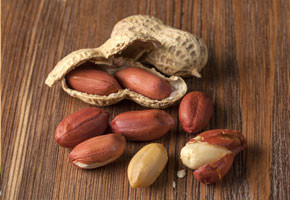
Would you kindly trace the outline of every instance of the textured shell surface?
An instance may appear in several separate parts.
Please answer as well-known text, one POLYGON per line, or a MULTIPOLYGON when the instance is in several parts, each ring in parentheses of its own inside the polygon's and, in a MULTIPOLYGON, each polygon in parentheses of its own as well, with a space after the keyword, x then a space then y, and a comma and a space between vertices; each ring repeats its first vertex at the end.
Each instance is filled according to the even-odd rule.
POLYGON ((155 17, 143 15, 135 15, 126 18, 118 22, 114 27, 111 36, 112 38, 124 35, 124 33, 133 32, 137 32, 140 34, 148 35, 154 38, 161 43, 160 47, 154 49, 148 53, 144 59, 144 61, 153 65, 159 70, 163 73, 169 75, 176 75, 180 76, 185 77, 193 75, 197 77, 201 77, 200 72, 207 62, 208 55, 206 46, 202 39, 188 32, 183 31, 163 24, 163 22, 155 17))

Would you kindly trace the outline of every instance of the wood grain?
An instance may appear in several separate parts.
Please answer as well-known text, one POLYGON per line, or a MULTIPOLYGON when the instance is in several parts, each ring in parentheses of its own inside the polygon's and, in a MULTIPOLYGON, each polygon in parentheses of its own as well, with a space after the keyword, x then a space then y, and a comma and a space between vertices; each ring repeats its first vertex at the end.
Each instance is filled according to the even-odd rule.
MULTIPOLYGON (((286 0, 202 1, 203 0, 159 1, 155 0, 125 1, 109 0, 105 1, 63 0, 40 1, 4 0, 1 5, 1 54, 1 99, 2 185, 2 199, 225 199, 290 199, 289 155, 290 65, 290 2, 286 0), (69 150, 59 147, 54 140, 53 133, 59 122, 67 115, 88 105, 65 94, 59 85, 49 88, 43 84, 46 77, 60 59, 74 50, 99 46, 108 39, 114 24, 121 19, 134 14, 148 14, 160 18, 167 24, 195 34, 203 38, 208 46, 209 52, 209 62, 202 72, 203 79, 192 78, 186 79, 190 91, 199 90, 211 96, 215 104, 215 112, 206 130, 224 128, 241 130, 248 142, 248 148, 237 156, 232 168, 222 182, 207 186, 199 183, 193 178, 192 170, 187 170, 187 176, 183 179, 177 179, 176 171, 184 168, 179 159, 180 150, 187 140, 193 137, 184 133, 178 121, 178 104, 166 109, 177 121, 176 128, 167 135, 156 141, 164 144, 169 152, 169 162, 163 173, 151 187, 143 189, 131 189, 128 182, 126 172, 129 160, 140 148, 149 143, 137 143, 129 142, 126 152, 117 162, 96 170, 80 170, 69 164, 68 159, 69 150), (177 188, 171 187, 174 180, 177 188)), ((126 100, 115 105, 103 108, 111 113, 111 118, 119 113, 130 110, 140 110, 145 108, 126 100)))

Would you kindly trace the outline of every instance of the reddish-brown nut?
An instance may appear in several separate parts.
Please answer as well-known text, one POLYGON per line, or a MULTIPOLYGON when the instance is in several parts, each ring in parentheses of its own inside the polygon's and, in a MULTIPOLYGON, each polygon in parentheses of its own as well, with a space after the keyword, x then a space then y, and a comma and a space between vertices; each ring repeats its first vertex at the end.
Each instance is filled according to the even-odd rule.
POLYGON ((139 68, 133 67, 129 67, 121 70, 115 73, 115 75, 117 79, 122 86, 131 90, 135 92, 143 95, 151 99, 157 100, 161 100, 166 98, 170 96, 172 90, 170 84, 165 80, 145 70, 139 68))
POLYGON ((102 109, 92 107, 88 108, 85 108, 73 113, 62 120, 56 129, 55 134, 55 139, 58 144, 63 147, 72 148, 83 141, 89 138, 102 134, 106 129, 108 125, 109 115, 107 112, 102 109))
POLYGON ((122 155, 126 148, 126 142, 125 138, 121 135, 113 134, 108 134, 106 135, 98 136, 87 140, 79 144, 73 149, 69 155, 69 161, 74 165, 80 168, 85 169, 91 169, 103 166, 113 162, 117 159, 122 155))
POLYGON ((156 139, 161 137, 167 133, 170 129, 174 127, 174 120, 171 115, 162 110, 152 109, 154 110, 133 111, 122 113, 118 115, 114 118, 110 124, 113 132, 118 134, 122 134, 127 140, 136 141, 147 141, 156 139))
POLYGON ((113 76, 106 72, 92 68, 77 68, 69 73, 66 77, 66 80, 68 84, 71 88, 84 93, 99 95, 105 96, 114 93, 118 92, 121 88, 117 81, 113 76))
POLYGON ((246 147, 246 142, 243 136, 240 132, 231 130, 221 129, 217 129, 204 132, 195 137, 188 141, 185 147, 182 148, 180 155, 183 164, 192 169, 197 169, 193 174, 197 180, 205 184, 208 184, 216 182, 222 179, 226 174, 229 170, 232 165, 235 156, 246 147))
POLYGON ((179 120, 185 132, 192 134, 195 133, 199 132, 201 130, 206 126, 210 119, 213 112, 213 105, 211 99, 203 93, 201 92, 195 91, 187 94, 182 100, 179 107, 179 120))

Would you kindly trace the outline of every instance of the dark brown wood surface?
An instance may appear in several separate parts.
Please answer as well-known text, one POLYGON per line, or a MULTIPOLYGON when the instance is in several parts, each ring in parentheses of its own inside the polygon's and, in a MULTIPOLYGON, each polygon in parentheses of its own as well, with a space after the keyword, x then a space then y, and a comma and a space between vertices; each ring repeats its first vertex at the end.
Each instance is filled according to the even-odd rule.
MULTIPOLYGON (((234 1, 220 0, 216 1, 190 0, 173 1, 169 0, 132 0, 126 1, 100 0, 96 1, 74 0, 3 0, 1 8, 1 21, 2 107, 1 131, 2 153, 2 199, 225 199, 290 199, 289 155, 290 63, 290 0, 238 0, 234 1), (202 72, 202 79, 192 78, 185 79, 190 91, 199 90, 211 96, 215 105, 214 115, 205 130, 224 128, 240 130, 247 139, 248 148, 237 156, 231 169, 222 182, 211 185, 204 185, 197 182, 192 175, 192 170, 187 170, 187 176, 182 179, 177 178, 176 171, 184 168, 179 158, 179 153, 185 142, 193 136, 184 133, 178 121, 178 104, 166 109, 177 121, 175 128, 169 134, 155 141, 165 145, 169 153, 169 161, 164 171, 153 185, 144 189, 132 189, 129 185, 126 172, 129 160, 141 147, 148 143, 128 143, 127 151, 117 162, 95 170, 80 170, 68 163, 69 150, 59 147, 54 140, 54 131, 59 122, 66 116, 73 112, 89 105, 69 96, 61 89, 60 84, 50 88, 44 84, 44 80, 59 60, 72 51, 83 48, 97 47, 108 39, 114 24, 121 19, 134 14, 146 14, 156 16, 169 25, 195 34, 203 38, 208 46, 209 54, 208 63, 202 72), (177 188, 171 187, 174 180, 177 188)), ((124 111, 146 109, 128 100, 105 108, 113 116, 124 111)))

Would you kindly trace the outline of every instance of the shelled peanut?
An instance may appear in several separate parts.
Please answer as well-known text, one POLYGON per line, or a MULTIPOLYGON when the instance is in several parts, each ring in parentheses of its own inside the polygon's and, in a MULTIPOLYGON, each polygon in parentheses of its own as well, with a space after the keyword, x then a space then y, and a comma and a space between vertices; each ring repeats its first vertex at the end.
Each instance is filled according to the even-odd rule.
POLYGON ((165 80, 147 71, 134 67, 129 67, 131 68, 127 68, 117 71, 115 75, 120 84, 125 88, 127 88, 135 92, 143 95, 151 99, 160 100, 164 99, 170 96, 171 92, 172 92, 170 84, 165 80))
POLYGON ((193 91, 184 96, 179 106, 179 119, 184 131, 191 134, 196 133, 203 129, 208 123, 210 119, 213 112, 213 105, 211 100, 208 96, 201 92, 197 91, 193 91))
POLYGON ((72 148, 78 144, 92 137, 102 134, 108 128, 109 113, 108 113, 102 109, 92 107, 90 108, 85 108, 73 113, 62 120, 56 129, 55 134, 55 139, 58 144, 63 147, 72 148))
POLYGON ((108 134, 104 135, 91 138, 79 144, 75 147, 73 149, 69 155, 69 161, 74 165, 80 168, 87 169, 91 169, 101 167, 108 164, 113 162, 119 158, 124 152, 126 148, 126 142, 125 138, 121 135, 113 134, 108 134))
POLYGON ((156 139, 161 137, 166 134, 169 130, 173 128, 175 123, 171 115, 170 115, 164 111, 155 109, 153 110, 134 111, 126 112, 122 113, 118 115, 111 121, 110 125, 114 133, 123 135, 127 140, 134 141, 148 141, 156 139))

